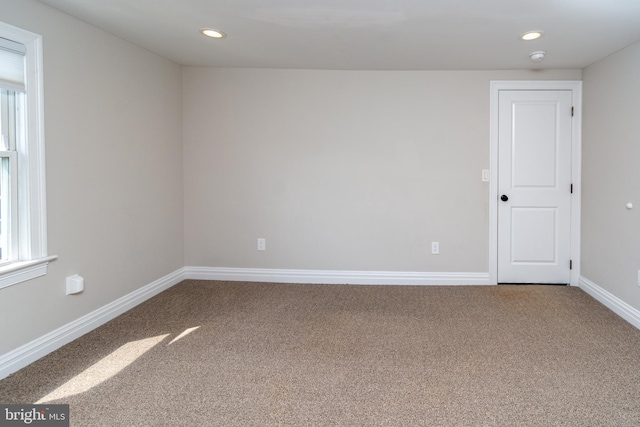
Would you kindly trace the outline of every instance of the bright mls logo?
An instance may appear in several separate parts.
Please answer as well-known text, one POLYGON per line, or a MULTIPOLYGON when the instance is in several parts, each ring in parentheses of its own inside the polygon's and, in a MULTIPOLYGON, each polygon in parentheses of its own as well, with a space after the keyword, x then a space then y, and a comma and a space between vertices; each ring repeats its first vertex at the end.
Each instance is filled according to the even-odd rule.
POLYGON ((21 426, 64 427, 69 427, 69 405, 4 405, 0 404, 0 427, 21 426))

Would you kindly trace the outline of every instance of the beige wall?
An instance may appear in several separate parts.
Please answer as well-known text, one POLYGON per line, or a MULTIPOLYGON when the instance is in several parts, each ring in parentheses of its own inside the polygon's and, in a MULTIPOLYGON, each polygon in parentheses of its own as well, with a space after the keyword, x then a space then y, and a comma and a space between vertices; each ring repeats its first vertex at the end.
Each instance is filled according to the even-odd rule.
POLYGON ((49 253, 60 257, 49 265, 49 272, 45 277, 0 289, 0 355, 11 350, 111 302, 183 266, 181 67, 169 61, 32 0, 0 0, 0 21, 43 35, 44 66, 49 253), (65 277, 75 273, 84 276, 86 290, 78 296, 65 296, 65 277))
POLYGON ((636 43, 584 69, 583 91, 584 95, 583 131, 582 254, 582 275, 640 311, 640 288, 637 284, 640 267, 640 95, 640 43, 636 43), (628 201, 634 204, 634 210, 627 210, 625 206, 628 201))
POLYGON ((489 167, 489 84, 490 80, 581 79, 580 71, 385 72, 184 68, 183 72, 184 100, 185 265, 191 266, 242 267, 303 269, 451 272, 488 272, 488 183, 481 181, 481 170, 489 167), (267 252, 256 251, 256 238, 267 238, 267 252), (430 241, 440 241, 441 255, 430 255, 430 241))

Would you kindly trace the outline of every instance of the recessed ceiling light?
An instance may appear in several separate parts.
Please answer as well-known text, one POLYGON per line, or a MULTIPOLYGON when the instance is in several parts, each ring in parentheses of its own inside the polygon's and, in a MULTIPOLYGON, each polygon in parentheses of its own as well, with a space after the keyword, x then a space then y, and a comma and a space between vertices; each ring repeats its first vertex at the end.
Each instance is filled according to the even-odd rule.
POLYGON ((527 41, 529 41, 537 39, 541 37, 543 33, 542 31, 536 31, 538 30, 534 31, 529 31, 521 35, 521 39, 527 41))
POLYGON ((208 37, 214 38, 218 38, 218 39, 226 37, 225 33, 219 30, 218 30, 206 28, 200 30, 200 32, 204 35, 208 37))

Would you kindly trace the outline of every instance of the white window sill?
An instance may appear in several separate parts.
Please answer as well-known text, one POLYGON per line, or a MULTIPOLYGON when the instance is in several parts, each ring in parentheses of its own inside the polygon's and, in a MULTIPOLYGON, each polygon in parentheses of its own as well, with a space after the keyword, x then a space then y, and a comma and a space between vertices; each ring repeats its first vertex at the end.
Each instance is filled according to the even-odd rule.
POLYGON ((0 267, 0 289, 38 277, 45 275, 47 272, 48 263, 58 258, 56 255, 33 260, 16 262, 2 267, 0 267))

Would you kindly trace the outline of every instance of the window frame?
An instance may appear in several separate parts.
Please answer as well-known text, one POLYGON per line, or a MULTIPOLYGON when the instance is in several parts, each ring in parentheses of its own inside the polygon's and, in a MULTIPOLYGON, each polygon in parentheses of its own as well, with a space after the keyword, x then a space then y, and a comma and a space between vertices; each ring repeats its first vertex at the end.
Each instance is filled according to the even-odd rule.
POLYGON ((48 263, 58 257, 48 255, 47 242, 46 181, 44 139, 43 61, 42 36, 0 21, 0 37, 20 43, 26 47, 25 65, 26 69, 26 92, 25 96, 26 136, 17 139, 16 146, 18 168, 16 188, 18 204, 17 209, 18 214, 17 227, 17 256, 13 262, 0 266, 0 289, 47 274, 48 263))

